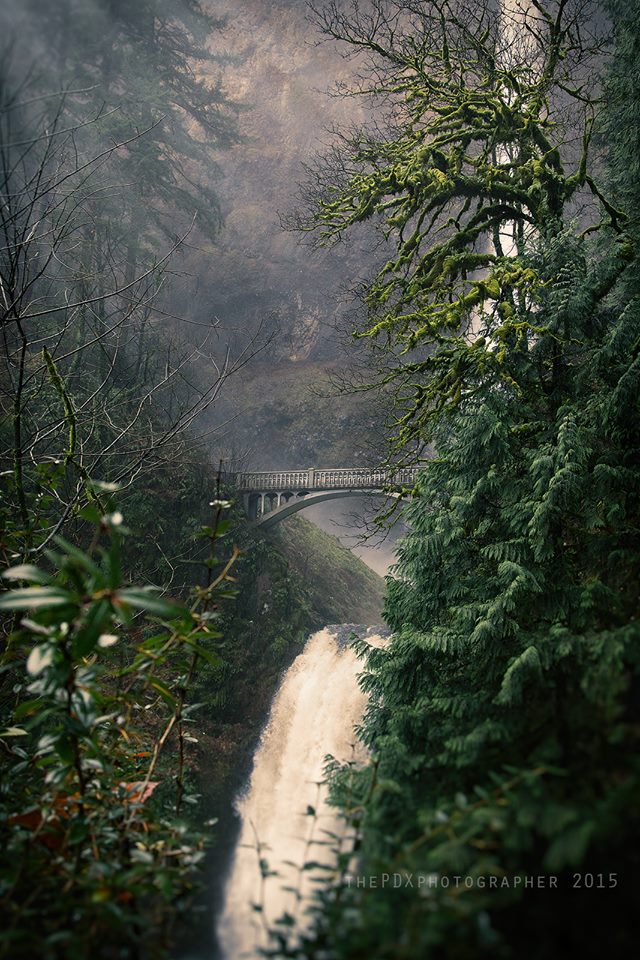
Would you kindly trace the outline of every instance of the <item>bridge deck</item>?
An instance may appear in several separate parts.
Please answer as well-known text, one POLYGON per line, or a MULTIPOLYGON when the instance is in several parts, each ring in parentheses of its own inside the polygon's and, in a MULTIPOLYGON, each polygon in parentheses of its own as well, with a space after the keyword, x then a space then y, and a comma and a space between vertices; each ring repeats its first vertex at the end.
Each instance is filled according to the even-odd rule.
POLYGON ((367 490, 380 489, 391 486, 414 485, 420 467, 407 467, 395 471, 381 469, 359 468, 334 468, 326 469, 310 468, 306 470, 245 472, 232 475, 233 482, 240 492, 290 491, 295 492, 306 490, 358 489, 367 490))

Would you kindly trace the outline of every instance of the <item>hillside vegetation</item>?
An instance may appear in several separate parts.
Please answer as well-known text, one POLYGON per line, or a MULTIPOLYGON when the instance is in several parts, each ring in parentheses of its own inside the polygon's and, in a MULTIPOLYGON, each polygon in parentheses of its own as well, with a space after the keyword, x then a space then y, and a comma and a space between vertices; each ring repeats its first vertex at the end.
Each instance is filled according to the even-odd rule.
POLYGON ((291 517, 275 527, 272 536, 273 542, 302 580, 313 620, 319 624, 343 622, 369 624, 381 622, 385 585, 383 579, 335 538, 301 517, 291 517))

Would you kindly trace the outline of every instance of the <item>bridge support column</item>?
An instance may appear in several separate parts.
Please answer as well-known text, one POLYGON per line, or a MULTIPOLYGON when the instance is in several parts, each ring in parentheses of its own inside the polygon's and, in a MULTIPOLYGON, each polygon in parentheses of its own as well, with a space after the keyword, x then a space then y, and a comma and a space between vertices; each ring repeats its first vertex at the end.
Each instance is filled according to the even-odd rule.
POLYGON ((250 521, 256 521, 259 517, 259 495, 252 493, 245 494, 243 498, 245 510, 250 521))

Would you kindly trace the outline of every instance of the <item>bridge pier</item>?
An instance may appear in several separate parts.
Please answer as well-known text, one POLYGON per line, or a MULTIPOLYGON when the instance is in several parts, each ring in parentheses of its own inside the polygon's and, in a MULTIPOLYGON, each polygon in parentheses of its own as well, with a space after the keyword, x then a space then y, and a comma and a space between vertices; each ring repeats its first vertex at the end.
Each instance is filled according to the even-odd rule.
POLYGON ((259 494, 250 493, 248 494, 243 494, 243 503, 247 516, 250 521, 257 521, 261 515, 261 498, 259 494))

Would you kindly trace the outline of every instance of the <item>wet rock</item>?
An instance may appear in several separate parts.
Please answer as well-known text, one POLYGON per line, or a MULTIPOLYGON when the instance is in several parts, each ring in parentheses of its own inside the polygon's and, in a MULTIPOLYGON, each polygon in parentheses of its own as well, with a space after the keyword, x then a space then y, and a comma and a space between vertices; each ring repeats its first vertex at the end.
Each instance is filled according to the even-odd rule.
POLYGON ((384 625, 342 624, 330 624, 325 628, 335 634, 338 647, 341 649, 350 644, 354 635, 361 639, 367 640, 369 638, 375 636, 385 638, 391 637, 391 631, 384 625))

